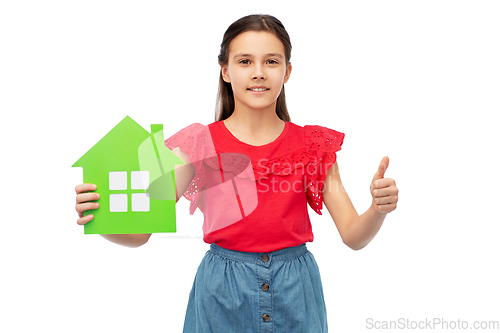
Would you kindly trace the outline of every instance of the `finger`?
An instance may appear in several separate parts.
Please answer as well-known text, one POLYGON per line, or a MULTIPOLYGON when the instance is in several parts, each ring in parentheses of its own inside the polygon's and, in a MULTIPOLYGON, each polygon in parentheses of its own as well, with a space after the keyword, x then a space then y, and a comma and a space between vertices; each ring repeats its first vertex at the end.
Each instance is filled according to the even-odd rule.
POLYGON ((75 187, 75 192, 78 194, 85 192, 92 191, 96 190, 96 185, 94 184, 80 184, 75 187))
POLYGON ((384 179, 379 179, 372 182, 371 190, 376 189, 386 188, 388 187, 395 186, 395 182, 393 179, 389 178, 382 178, 384 179))
POLYGON ((89 215, 88 215, 77 220, 77 224, 82 225, 83 225, 91 221, 94 217, 95 216, 91 214, 89 215))
POLYGON ((75 207, 76 211, 80 214, 87 210, 98 209, 99 207, 99 203, 95 202, 89 202, 87 203, 81 203, 76 205, 75 207))
POLYGON ((81 203, 89 201, 97 200, 101 197, 100 196, 98 193, 92 192, 94 193, 88 193, 78 194, 76 197, 76 201, 77 203, 81 203))
POLYGON ((373 198, 379 198, 383 197, 396 196, 398 195, 398 191, 396 189, 389 187, 390 188, 377 189, 373 190, 372 193, 373 198))
POLYGON ((373 199, 374 203, 377 205, 384 205, 393 204, 397 203, 397 197, 395 196, 387 196, 383 197, 377 197, 373 199))
POLYGON ((386 156, 384 156, 380 164, 376 173, 373 178, 373 180, 382 179, 384 178, 385 170, 386 172, 389 162, 389 158, 386 156))

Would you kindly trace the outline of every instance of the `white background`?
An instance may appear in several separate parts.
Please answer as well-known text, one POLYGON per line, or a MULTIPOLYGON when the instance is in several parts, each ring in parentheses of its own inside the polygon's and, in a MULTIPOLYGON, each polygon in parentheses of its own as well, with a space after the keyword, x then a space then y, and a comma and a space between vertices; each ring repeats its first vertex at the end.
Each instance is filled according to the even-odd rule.
POLYGON ((337 155, 344 186, 360 215, 370 206, 369 184, 384 154, 391 158, 386 176, 395 179, 401 194, 398 209, 389 215, 376 238, 363 250, 353 251, 343 244, 325 207, 322 217, 309 210, 316 239, 307 245, 318 261, 323 280, 330 332, 365 332, 368 318, 378 321, 405 319, 417 321, 439 318, 448 321, 500 320, 499 226, 498 115, 500 108, 500 3, 496 1, 296 1, 223 2, 113 1, 2 1, 0 7, 1 210, 0 249, 0 332, 180 332, 195 271, 209 245, 198 238, 180 237, 201 230, 202 213, 188 214, 188 201, 182 198, 177 205, 178 238, 156 233, 145 246, 133 250, 109 242, 98 235, 84 235, 83 227, 76 225, 74 186, 82 182, 82 169, 70 166, 127 114, 148 130, 151 124, 163 124, 166 137, 194 122, 205 124, 213 122, 219 70, 217 58, 223 33, 232 22, 247 14, 264 13, 278 16, 291 36, 293 72, 285 88, 291 120, 298 125, 319 124, 346 133, 343 149, 337 155))

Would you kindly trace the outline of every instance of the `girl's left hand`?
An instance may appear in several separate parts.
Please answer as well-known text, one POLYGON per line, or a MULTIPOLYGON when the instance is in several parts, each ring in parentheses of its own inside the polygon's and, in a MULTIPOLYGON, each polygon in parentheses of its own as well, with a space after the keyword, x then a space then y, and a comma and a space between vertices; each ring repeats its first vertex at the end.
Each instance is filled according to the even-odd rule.
POLYGON ((384 174, 387 169, 389 163, 389 159, 386 155, 382 160, 376 173, 373 178, 370 188, 371 194, 373 198, 372 206, 377 212, 381 213, 386 214, 396 209, 398 198, 398 188, 397 188, 394 180, 390 178, 384 178, 384 174))

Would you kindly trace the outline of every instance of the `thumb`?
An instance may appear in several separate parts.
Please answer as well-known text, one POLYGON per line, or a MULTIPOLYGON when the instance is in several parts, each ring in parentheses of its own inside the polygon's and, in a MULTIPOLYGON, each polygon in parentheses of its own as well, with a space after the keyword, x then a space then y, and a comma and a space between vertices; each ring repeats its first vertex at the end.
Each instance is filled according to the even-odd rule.
POLYGON ((374 181, 378 179, 383 179, 384 177, 385 171, 386 171, 389 164, 389 158, 386 156, 385 156, 380 163, 377 171, 373 178, 373 182, 374 181))

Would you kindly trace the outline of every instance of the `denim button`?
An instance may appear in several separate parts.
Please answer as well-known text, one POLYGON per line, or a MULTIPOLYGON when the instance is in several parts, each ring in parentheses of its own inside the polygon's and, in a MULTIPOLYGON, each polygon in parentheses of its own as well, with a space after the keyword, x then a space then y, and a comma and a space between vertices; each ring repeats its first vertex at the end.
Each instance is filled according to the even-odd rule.
POLYGON ((269 256, 266 254, 265 253, 262 257, 262 259, 265 263, 266 262, 269 260, 269 256))
POLYGON ((268 314, 264 314, 263 316, 263 320, 266 322, 268 322, 270 320, 270 316, 268 314))
POLYGON ((267 291, 269 290, 269 285, 266 283, 265 283, 261 286, 262 288, 262 290, 267 291))

